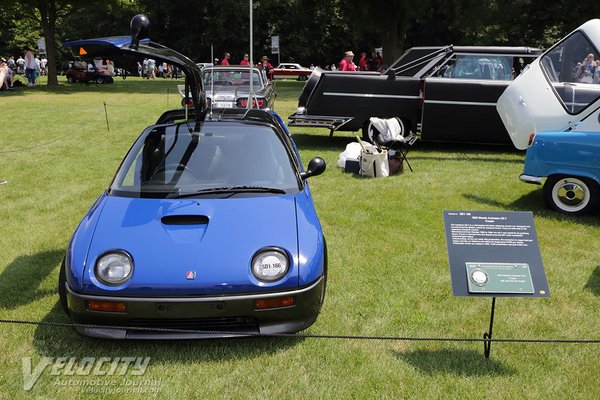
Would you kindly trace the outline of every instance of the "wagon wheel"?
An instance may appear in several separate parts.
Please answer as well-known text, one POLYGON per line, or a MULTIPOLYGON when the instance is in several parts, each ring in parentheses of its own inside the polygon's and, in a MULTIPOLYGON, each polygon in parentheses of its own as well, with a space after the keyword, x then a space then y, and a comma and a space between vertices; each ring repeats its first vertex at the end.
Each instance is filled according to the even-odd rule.
MULTIPOLYGON (((374 127, 369 118, 364 124, 362 130, 362 137, 364 141, 373 142, 373 137, 381 133, 374 127)), ((400 118, 396 117, 399 123, 400 129, 400 135, 404 137, 407 131, 405 122, 400 118)))
POLYGON ((555 175, 548 177, 543 188, 544 200, 549 207, 564 214, 575 215, 580 215, 588 213, 595 208, 599 201, 599 189, 596 183, 586 178, 561 175, 555 175))

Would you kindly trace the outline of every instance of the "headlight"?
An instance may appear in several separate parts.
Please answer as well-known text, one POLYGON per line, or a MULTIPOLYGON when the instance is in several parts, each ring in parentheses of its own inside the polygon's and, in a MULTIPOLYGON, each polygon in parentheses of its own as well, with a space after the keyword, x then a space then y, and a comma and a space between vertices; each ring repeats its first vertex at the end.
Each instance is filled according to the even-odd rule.
POLYGON ((252 263, 252 272, 256 278, 262 281, 271 282, 281 279, 287 272, 289 268, 289 261, 287 255, 282 250, 273 248, 263 249, 254 256, 252 263))
POLYGON ((127 253, 123 251, 110 251, 101 256, 96 262, 95 273, 97 278, 102 282, 111 285, 121 284, 130 278, 133 270, 133 262, 131 256, 127 253))

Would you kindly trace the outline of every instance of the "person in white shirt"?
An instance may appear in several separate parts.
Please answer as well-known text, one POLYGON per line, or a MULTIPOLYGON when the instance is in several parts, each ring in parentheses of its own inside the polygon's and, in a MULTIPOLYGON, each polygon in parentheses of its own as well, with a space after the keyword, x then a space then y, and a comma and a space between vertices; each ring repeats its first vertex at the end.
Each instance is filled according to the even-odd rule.
POLYGON ((25 61, 24 65, 25 69, 25 75, 28 80, 28 87, 34 87, 35 85, 37 75, 38 67, 36 60, 33 54, 29 48, 25 47, 24 49, 25 55, 24 59, 25 61))

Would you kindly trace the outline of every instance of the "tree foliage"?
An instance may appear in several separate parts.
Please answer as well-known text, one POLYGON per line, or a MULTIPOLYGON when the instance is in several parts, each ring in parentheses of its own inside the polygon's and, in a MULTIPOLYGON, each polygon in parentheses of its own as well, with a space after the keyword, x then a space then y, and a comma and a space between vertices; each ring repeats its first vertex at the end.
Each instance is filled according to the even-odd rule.
MULTIPOLYGON (((352 50, 356 53, 383 46, 385 60, 390 63, 407 48, 417 45, 521 45, 547 47, 576 27, 600 13, 600 3, 589 0, 572 1, 558 0, 550 3, 540 0, 422 0, 418 1, 392 0, 385 2, 351 2, 339 0, 253 0, 253 45, 255 62, 264 54, 276 59, 271 53, 271 36, 280 36, 281 61, 295 61, 304 64, 324 65, 338 62, 345 50, 352 50)), ((128 34, 128 22, 135 13, 146 13, 152 23, 151 39, 182 52, 198 62, 211 61, 211 45, 214 50, 214 57, 221 58, 224 52, 231 52, 233 62, 238 62, 249 49, 249 0, 198 0, 183 3, 171 0, 104 0, 100 2, 81 0, 0 0, 0 54, 19 54, 23 46, 36 47, 36 40, 45 36, 48 50, 54 54, 51 65, 55 66, 71 56, 59 46, 63 40, 128 34)))

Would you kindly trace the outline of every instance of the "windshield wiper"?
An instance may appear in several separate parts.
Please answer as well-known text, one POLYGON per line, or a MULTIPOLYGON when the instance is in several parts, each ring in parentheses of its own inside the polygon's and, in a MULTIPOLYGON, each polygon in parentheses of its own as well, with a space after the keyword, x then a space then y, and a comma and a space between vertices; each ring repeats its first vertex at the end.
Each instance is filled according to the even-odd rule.
POLYGON ((169 194, 166 198, 176 198, 193 197, 198 195, 215 194, 226 194, 247 193, 264 193, 285 194, 286 192, 285 190, 277 188, 260 186, 249 186, 237 186, 219 187, 203 189, 198 190, 191 192, 182 192, 180 191, 169 194))

